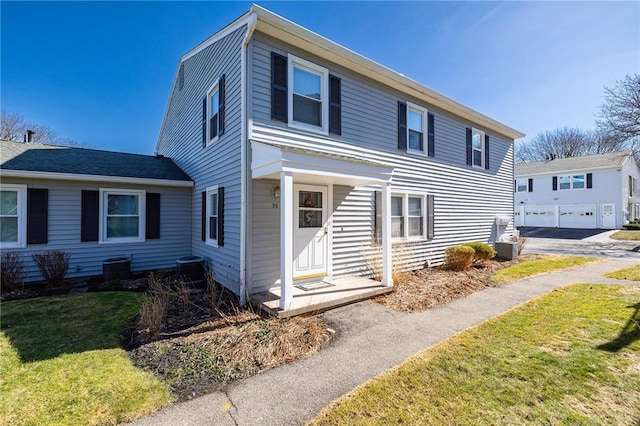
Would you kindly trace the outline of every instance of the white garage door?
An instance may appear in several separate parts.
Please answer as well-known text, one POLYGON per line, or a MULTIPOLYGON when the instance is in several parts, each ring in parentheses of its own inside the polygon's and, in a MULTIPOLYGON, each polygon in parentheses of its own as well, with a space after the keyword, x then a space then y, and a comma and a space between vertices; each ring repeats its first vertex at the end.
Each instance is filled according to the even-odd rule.
POLYGON ((524 207, 524 227, 555 227, 555 207, 546 205, 532 205, 524 207))
POLYGON ((592 229, 596 227, 595 205, 572 205, 568 206, 559 206, 559 228, 577 228, 592 229))

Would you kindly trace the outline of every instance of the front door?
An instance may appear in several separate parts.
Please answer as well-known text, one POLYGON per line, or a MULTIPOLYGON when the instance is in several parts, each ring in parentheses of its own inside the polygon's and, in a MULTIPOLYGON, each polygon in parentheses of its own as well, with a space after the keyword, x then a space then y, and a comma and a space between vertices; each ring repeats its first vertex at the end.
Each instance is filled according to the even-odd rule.
POLYGON ((294 185, 294 255, 293 276, 294 280, 300 280, 325 276, 327 271, 327 253, 328 243, 327 220, 327 187, 303 185, 294 185))
POLYGON ((615 212, 615 204, 602 204, 602 228, 607 229, 613 229, 616 227, 615 212))

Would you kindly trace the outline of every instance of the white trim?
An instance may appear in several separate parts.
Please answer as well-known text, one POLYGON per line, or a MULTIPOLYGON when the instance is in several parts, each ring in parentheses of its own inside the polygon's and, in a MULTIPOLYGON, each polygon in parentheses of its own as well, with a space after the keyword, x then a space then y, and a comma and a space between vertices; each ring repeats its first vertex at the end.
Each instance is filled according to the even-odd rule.
POLYGON ((428 136, 429 132, 428 123, 428 110, 425 108, 416 104, 407 101, 406 104, 407 108, 406 119, 407 124, 406 128, 407 140, 407 147, 406 151, 410 153, 422 155, 428 155, 428 136), (410 148, 410 136, 409 115, 411 109, 418 113, 422 115, 422 136, 423 134, 422 143, 422 150, 418 150, 410 148))
POLYGON ((27 222, 26 218, 27 214, 27 185, 19 184, 0 184, 0 190, 17 191, 17 242, 0 242, 0 248, 2 249, 23 248, 27 246, 26 238, 27 230, 27 222))
POLYGON ((471 135, 471 163, 472 167, 481 169, 485 169, 485 155, 486 147, 485 132, 472 126, 471 135), (475 164, 474 159, 474 152, 478 150, 473 146, 473 140, 474 134, 478 134, 480 138, 481 146, 481 161, 479 165, 475 164))
MULTIPOLYGON (((392 242, 409 241, 428 241, 428 229, 427 197, 430 193, 419 191, 391 189, 391 197, 402 197, 403 219, 403 225, 404 235, 401 237, 392 237, 392 242), (409 236, 409 205, 408 198, 421 198, 422 220, 422 235, 418 236, 409 236)), ((391 218, 391 209, 389 214, 391 218)))
POLYGON ((2 169, 0 176, 5 177, 28 178, 54 180, 66 180, 87 182, 118 183, 172 187, 177 187, 190 188, 194 186, 194 181, 183 181, 163 179, 143 178, 114 176, 78 174, 69 173, 47 172, 34 171, 12 170, 2 169))
POLYGON ((329 71, 325 68, 288 53, 288 59, 287 63, 288 67, 288 87, 287 92, 288 100, 288 126, 291 127, 324 134, 328 134, 329 93, 328 87, 329 83, 329 71), (321 109, 321 126, 316 126, 301 122, 297 122, 293 119, 294 73, 293 71, 294 67, 302 69, 310 73, 319 75, 321 83, 321 91, 320 95, 321 109))
POLYGON ((99 237, 98 244, 106 244, 137 243, 144 242, 146 237, 145 233, 146 217, 146 190, 141 190, 114 188, 99 188, 99 237), (108 238, 106 234, 107 230, 106 224, 107 216, 106 210, 108 205, 105 199, 109 194, 120 195, 138 195, 138 224, 139 228, 137 237, 108 238))
POLYGON ((256 19, 251 16, 256 14, 253 10, 249 10, 222 29, 212 35, 186 53, 181 57, 180 62, 183 62, 220 40, 239 29, 246 24, 250 24, 252 19, 256 19))
POLYGON ((246 237, 247 233, 247 194, 248 190, 247 169, 247 151, 249 142, 248 138, 247 101, 246 102, 248 84, 247 80, 248 76, 247 69, 247 48, 257 22, 257 17, 255 13, 251 12, 248 18, 248 26, 241 49, 241 123, 241 175, 240 198, 240 239, 239 246, 240 268, 240 277, 239 281, 240 293, 240 304, 244 305, 247 301, 246 283, 247 247, 246 237))
POLYGON ((213 95, 217 92, 219 98, 220 94, 219 85, 220 79, 218 78, 211 87, 207 90, 206 95, 206 109, 205 138, 206 142, 205 149, 214 144, 219 140, 220 136, 219 115, 220 111, 218 106, 217 128, 217 132, 214 138, 210 139, 210 134, 211 130, 210 127, 212 108, 212 102, 211 102, 213 95))
MULTIPOLYGON (((216 195, 216 201, 219 206, 219 185, 215 185, 206 188, 205 207, 206 214, 205 235, 206 235, 205 242, 206 245, 216 248, 218 247, 218 238, 214 239, 210 238, 210 224, 211 210, 212 206, 210 202, 210 196, 214 194, 216 195)), ((217 220, 219 220, 219 211, 217 211, 216 216, 217 220)), ((216 237, 218 237, 217 230, 216 231, 216 237)))
POLYGON ((328 280, 333 280, 333 188, 333 184, 327 184, 327 219, 326 223, 328 242, 327 240, 326 269, 326 276, 328 280))

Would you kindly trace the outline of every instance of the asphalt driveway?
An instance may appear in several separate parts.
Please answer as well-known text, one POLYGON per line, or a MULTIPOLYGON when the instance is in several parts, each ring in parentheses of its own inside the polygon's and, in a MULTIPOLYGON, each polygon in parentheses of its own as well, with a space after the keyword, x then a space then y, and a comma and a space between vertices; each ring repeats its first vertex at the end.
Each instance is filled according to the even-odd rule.
POLYGON ((524 248, 524 253, 552 254, 602 257, 611 259, 630 260, 640 261, 640 241, 625 241, 610 239, 609 236, 617 231, 608 231, 589 229, 536 228, 519 228, 521 236, 527 237, 527 242, 524 248))

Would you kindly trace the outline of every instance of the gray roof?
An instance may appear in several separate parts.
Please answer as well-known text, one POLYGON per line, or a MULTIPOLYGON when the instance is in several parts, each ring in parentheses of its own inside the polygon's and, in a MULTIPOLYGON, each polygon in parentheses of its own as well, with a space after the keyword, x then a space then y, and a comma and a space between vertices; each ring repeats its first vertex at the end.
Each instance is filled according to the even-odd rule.
POLYGON ((177 166, 171 159, 160 156, 154 156, 115 152, 73 147, 13 142, 1 140, 0 145, 0 170, 5 171, 11 170, 20 171, 88 175, 114 177, 123 177, 183 181, 191 181, 190 177, 177 166))
POLYGON ((559 173, 571 171, 587 171, 597 169, 605 169, 621 167, 624 161, 632 154, 628 151, 598 154, 556 159, 548 161, 521 163, 515 164, 515 175, 518 176, 559 173))

